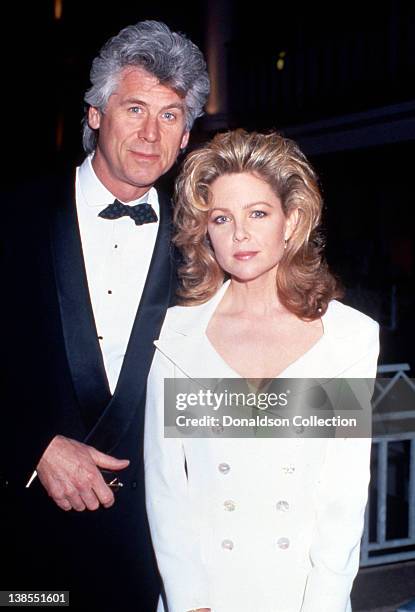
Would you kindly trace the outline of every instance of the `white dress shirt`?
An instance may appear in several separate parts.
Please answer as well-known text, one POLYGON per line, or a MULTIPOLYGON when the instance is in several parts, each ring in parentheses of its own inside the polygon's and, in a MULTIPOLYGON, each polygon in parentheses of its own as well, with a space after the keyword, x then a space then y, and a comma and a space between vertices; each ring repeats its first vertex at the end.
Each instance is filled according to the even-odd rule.
MULTIPOLYGON (((157 234, 159 222, 137 226, 129 216, 113 220, 98 217, 99 212, 115 201, 115 197, 98 179, 92 167, 92 156, 88 156, 77 170, 76 179, 76 206, 89 290, 94 316, 110 390, 114 392, 118 379, 135 317, 144 287, 152 256, 157 234)), ((126 203, 131 206, 147 202, 152 205, 159 218, 159 204, 156 190, 152 188, 138 200, 126 203)))

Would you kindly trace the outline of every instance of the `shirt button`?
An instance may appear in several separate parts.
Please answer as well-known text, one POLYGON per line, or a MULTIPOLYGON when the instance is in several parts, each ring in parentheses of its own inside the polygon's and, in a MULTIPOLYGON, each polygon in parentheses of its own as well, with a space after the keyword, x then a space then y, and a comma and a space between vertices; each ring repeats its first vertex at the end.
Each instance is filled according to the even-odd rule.
POLYGON ((236 506, 235 502, 232 500, 226 500, 224 503, 224 509, 227 511, 231 512, 235 510, 236 506))
POLYGON ((223 474, 228 474, 230 470, 231 469, 229 464, 227 463, 220 463, 218 466, 218 470, 223 474))
POLYGON ((223 549, 227 550, 231 550, 234 548, 234 544, 232 540, 231 540, 226 539, 222 541, 221 545, 223 549))
POLYGON ((289 504, 288 502, 284 500, 281 500, 277 502, 276 507, 277 511, 282 512, 287 512, 289 509, 289 504))
POLYGON ((277 545, 279 549, 285 550, 289 548, 290 543, 289 539, 285 537, 282 537, 277 540, 277 545))
POLYGON ((108 290, 107 294, 108 292, 108 294, 112 294, 112 290, 108 290))
POLYGON ((135 480, 134 479, 131 483, 131 488, 133 489, 137 488, 137 481, 135 480))
POLYGON ((291 465, 287 465, 289 466, 283 466, 282 469, 285 474, 293 474, 295 471, 295 466, 291 465))

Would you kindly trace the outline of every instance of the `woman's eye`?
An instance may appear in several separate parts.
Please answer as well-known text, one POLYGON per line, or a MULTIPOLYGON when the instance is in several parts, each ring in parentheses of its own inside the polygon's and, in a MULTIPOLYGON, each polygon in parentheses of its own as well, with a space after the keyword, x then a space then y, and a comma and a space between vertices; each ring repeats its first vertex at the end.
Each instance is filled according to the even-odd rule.
POLYGON ((255 210, 251 212, 251 217, 256 218, 261 218, 266 216, 268 214, 264 211, 259 210, 255 210))
POLYGON ((220 215, 213 218, 213 222, 217 224, 221 224, 225 223, 228 219, 228 217, 224 215, 220 215))

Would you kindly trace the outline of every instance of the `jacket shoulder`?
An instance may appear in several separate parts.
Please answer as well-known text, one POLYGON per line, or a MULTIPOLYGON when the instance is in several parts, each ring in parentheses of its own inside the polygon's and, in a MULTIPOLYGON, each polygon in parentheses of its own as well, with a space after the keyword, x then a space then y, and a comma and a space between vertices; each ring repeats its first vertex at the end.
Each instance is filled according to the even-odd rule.
POLYGON ((29 220, 36 219, 47 213, 48 209, 56 203, 57 205, 70 194, 74 193, 75 185, 75 168, 69 170, 34 178, 27 181, 22 181, 6 189, 3 196, 3 201, 8 203, 4 206, 5 218, 11 223, 18 223, 24 217, 28 226, 29 220))
POLYGON ((185 328, 192 327, 200 320, 200 316, 206 311, 206 304, 199 304, 201 305, 187 306, 182 306, 178 305, 171 307, 167 310, 165 320, 163 325, 162 336, 170 332, 179 332, 185 328))
POLYGON ((336 336, 341 337, 356 335, 378 335, 379 331, 379 324, 374 319, 360 311, 337 300, 332 300, 329 305, 326 316, 331 326, 333 326, 336 336))

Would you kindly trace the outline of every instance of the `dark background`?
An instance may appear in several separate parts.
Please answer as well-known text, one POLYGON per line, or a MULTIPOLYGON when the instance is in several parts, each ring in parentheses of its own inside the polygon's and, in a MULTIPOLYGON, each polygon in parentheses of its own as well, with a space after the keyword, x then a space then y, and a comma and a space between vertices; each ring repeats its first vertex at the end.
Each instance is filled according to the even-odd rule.
POLYGON ((161 19, 173 29, 187 33, 209 56, 213 44, 220 56, 222 106, 217 113, 205 116, 194 128, 190 148, 212 136, 216 131, 239 126, 261 130, 275 128, 299 141, 320 175, 326 206, 324 222, 327 232, 327 253, 330 264, 343 280, 347 290, 345 301, 376 318, 382 325, 381 363, 415 363, 412 315, 414 308, 414 192, 413 188, 415 123, 415 3, 401 0, 378 3, 355 2, 332 3, 331 9, 319 2, 286 4, 259 0, 242 5, 237 0, 183 3, 155 1, 143 4, 122 0, 112 3, 63 0, 61 19, 54 18, 54 0, 14 4, 3 21, 3 102, 3 134, 6 152, 5 184, 20 182, 47 171, 57 163, 72 164, 81 162, 80 125, 83 113, 83 92, 87 88, 90 63, 105 40, 126 25, 145 19, 161 19), (283 59, 283 69, 277 70, 277 60, 283 59))

